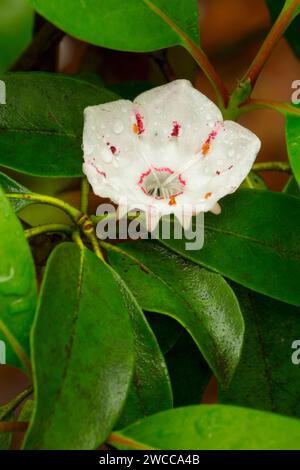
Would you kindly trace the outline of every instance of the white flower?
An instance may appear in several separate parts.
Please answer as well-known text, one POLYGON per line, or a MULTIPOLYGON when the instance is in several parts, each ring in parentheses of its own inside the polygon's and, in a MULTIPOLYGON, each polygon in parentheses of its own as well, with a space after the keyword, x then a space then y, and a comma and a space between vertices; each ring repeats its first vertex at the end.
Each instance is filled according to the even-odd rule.
POLYGON ((85 120, 83 138, 84 160, 83 169, 96 195, 110 199, 119 206, 122 214, 122 206, 126 200, 128 210, 141 209, 147 212, 148 229, 153 230, 162 215, 174 213, 185 227, 189 226, 192 214, 202 211, 221 212, 218 203, 220 198, 236 190, 249 172, 260 148, 260 140, 251 132, 233 121, 223 121, 221 113, 217 106, 185 80, 177 80, 141 94, 132 102, 124 99, 86 108, 84 114, 85 120))

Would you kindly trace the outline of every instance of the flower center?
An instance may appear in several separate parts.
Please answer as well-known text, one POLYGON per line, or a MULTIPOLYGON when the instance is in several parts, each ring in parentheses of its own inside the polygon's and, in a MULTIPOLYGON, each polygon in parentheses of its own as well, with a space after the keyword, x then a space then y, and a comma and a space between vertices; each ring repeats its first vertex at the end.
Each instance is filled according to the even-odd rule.
POLYGON ((184 187, 186 183, 182 178, 180 174, 176 173, 168 167, 162 168, 151 168, 146 172, 142 174, 138 183, 142 190, 145 194, 156 199, 164 199, 169 200, 178 196, 183 193, 184 187))

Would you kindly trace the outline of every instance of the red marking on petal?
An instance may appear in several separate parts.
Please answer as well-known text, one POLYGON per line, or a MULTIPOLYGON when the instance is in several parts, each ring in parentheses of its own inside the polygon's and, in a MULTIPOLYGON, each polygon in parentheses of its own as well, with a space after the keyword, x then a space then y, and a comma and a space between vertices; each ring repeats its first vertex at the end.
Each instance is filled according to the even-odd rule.
POLYGON ((186 181, 184 179, 183 181, 182 175, 179 175, 178 178, 181 184, 184 186, 186 185, 186 181))
POLYGON ((212 192, 207 192, 204 197, 205 199, 209 199, 212 195, 212 192))
POLYGON ((228 170, 231 170, 234 166, 235 165, 230 165, 228 168, 228 170))
POLYGON ((221 173, 218 169, 216 172, 216 175, 220 175, 221 173))
POLYGON ((135 115, 136 119, 136 123, 133 124, 133 132, 139 135, 141 135, 144 131, 145 130, 144 128, 143 119, 140 113, 138 112, 136 112, 135 115))
POLYGON ((222 123, 218 122, 215 126, 215 128, 211 131, 206 140, 202 146, 201 151, 203 156, 206 156, 210 150, 212 142, 217 136, 220 129, 223 125, 222 123))
POLYGON ((95 163, 91 162, 93 163, 90 163, 97 172, 98 174, 106 178, 107 177, 106 173, 98 168, 95 163))
POLYGON ((179 135, 179 131, 180 133, 181 126, 177 121, 173 121, 173 127, 171 135, 173 137, 178 137, 179 135))
POLYGON ((111 147, 110 145, 110 149, 113 155, 114 154, 117 152, 117 148, 116 147, 112 145, 111 147))

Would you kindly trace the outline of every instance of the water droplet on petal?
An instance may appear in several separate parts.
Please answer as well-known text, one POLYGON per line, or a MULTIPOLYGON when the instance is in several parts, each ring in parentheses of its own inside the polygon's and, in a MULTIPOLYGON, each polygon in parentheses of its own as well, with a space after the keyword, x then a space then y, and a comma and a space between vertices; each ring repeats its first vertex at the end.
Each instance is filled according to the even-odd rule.
POLYGON ((102 156, 103 161, 106 163, 111 163, 112 159, 112 155, 111 152, 104 152, 102 156))
POLYGON ((113 130, 115 134, 119 134, 124 130, 124 126, 122 122, 121 121, 117 121, 114 125, 113 130))
POLYGON ((228 152, 228 156, 231 157, 233 157, 235 153, 236 152, 232 149, 231 148, 228 152))

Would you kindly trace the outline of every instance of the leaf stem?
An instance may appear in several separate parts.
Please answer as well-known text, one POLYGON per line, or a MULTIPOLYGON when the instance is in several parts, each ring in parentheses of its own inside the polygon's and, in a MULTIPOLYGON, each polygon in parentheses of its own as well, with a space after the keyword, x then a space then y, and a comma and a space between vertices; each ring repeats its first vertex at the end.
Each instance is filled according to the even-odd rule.
POLYGON ((54 197, 40 194, 32 193, 7 193, 6 196, 11 199, 24 199, 39 203, 44 204, 50 205, 58 208, 64 211, 81 230, 91 244, 94 251, 97 257, 103 261, 104 259, 96 236, 93 223, 88 215, 83 213, 79 210, 65 202, 61 200, 54 197))
POLYGON ((7 193, 6 196, 11 199, 23 199, 38 203, 54 206, 62 210, 77 224, 79 219, 81 218, 82 214, 79 210, 65 202, 61 200, 51 196, 34 193, 7 193))
POLYGON ((300 109, 288 103, 280 102, 275 101, 271 100, 249 99, 249 100, 239 107, 239 115, 252 111, 260 109, 272 109, 277 111, 284 115, 295 115, 300 117, 300 109))
POLYGON ((222 80, 209 60, 205 53, 200 46, 196 45, 192 39, 166 14, 150 0, 143 0, 146 5, 176 32, 181 39, 183 45, 195 60, 206 76, 211 84, 215 92, 217 98, 218 104, 221 109, 225 108, 227 105, 229 94, 222 80))
POLYGON ((276 161, 274 162, 265 162, 257 163, 253 165, 252 170, 257 172, 260 171, 276 171, 287 172, 291 172, 291 168, 289 163, 287 162, 276 161))
POLYGON ((12 412, 30 395, 33 391, 33 386, 31 385, 25 389, 9 402, 3 406, 0 412, 0 421, 2 421, 6 419, 11 412, 12 412))
POLYGON ((263 43, 261 47, 253 61, 242 79, 242 82, 249 80, 253 88, 262 69, 274 48, 294 18, 297 7, 300 5, 300 0, 286 0, 281 12, 263 43))
POLYGON ((80 208, 82 213, 87 214, 88 212, 89 198, 89 194, 90 186, 88 181, 86 177, 83 177, 81 180, 81 187, 80 204, 80 208))
POLYGON ((64 224, 46 224, 38 226, 25 230, 25 235, 27 239, 40 235, 40 234, 58 232, 62 232, 68 235, 72 235, 74 229, 75 228, 70 225, 64 224))

